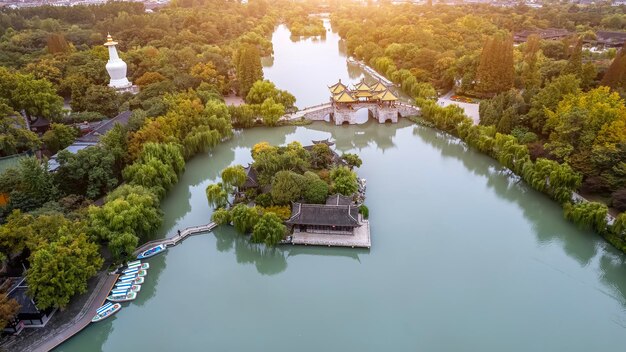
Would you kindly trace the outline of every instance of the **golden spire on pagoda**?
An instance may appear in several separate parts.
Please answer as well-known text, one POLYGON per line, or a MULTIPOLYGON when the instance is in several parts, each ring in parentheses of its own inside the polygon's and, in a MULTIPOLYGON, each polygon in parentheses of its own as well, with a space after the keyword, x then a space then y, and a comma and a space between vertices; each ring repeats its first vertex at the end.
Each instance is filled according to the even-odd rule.
POLYGON ((360 91, 370 91, 371 89, 365 82, 363 78, 359 83, 355 85, 355 90, 360 91))
POLYGON ((118 44, 117 42, 113 41, 113 39, 109 32, 107 35, 107 40, 105 44, 104 42, 104 46, 113 46, 118 44))
POLYGON ((380 93, 376 96, 377 99, 381 101, 397 101, 398 99, 392 92, 387 89, 386 90, 380 93))
POLYGON ((337 94, 333 95, 333 99, 335 102, 342 103, 351 103, 359 101, 353 97, 347 90, 345 90, 337 94))
POLYGON ((346 90, 347 88, 341 81, 341 79, 339 79, 338 83, 335 84, 329 87, 328 87, 331 93, 331 94, 335 95, 340 93, 346 90))
POLYGON ((376 93, 379 93, 384 91, 388 88, 379 80, 375 85, 371 87, 371 90, 376 93))

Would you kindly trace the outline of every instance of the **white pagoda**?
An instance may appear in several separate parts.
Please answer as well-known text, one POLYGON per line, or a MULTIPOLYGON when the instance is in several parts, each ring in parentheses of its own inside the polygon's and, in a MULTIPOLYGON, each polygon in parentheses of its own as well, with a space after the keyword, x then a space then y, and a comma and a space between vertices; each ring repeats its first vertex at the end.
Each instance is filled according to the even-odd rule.
POLYGON ((127 69, 127 65, 119 56, 116 48, 117 42, 113 40, 110 34, 107 35, 107 42, 103 44, 109 49, 109 59, 106 65, 106 69, 110 77, 109 87, 115 88, 120 91, 127 91, 134 92, 137 88, 126 78, 127 69))

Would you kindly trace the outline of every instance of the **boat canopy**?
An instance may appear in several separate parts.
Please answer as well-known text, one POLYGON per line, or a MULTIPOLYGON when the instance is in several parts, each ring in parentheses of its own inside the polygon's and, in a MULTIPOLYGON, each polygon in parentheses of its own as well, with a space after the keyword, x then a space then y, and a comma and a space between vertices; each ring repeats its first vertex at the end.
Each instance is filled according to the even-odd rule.
POLYGON ((137 273, 140 270, 137 268, 130 268, 123 271, 123 272, 125 275, 137 273))
POLYGON ((116 294, 111 294, 109 297, 113 299, 120 298, 126 298, 129 294, 127 291, 126 293, 116 294))
POLYGON ((119 279, 118 282, 118 284, 115 284, 118 286, 123 283, 129 283, 135 280, 137 278, 134 276, 130 276, 128 277, 119 279))
POLYGON ((125 294, 129 291, 128 290, 127 288, 121 289, 117 288, 119 289, 113 289, 111 292, 112 295, 118 295, 125 294))
POLYGON ((129 288, 133 285, 130 283, 124 283, 119 285, 115 288, 118 289, 129 288))
POLYGON ((137 274, 135 273, 131 273, 133 274, 126 274, 122 276, 120 276, 118 280, 124 280, 129 278, 133 279, 137 277, 137 274))
POLYGON ((128 268, 130 268, 137 267, 141 265, 141 261, 140 260, 137 260, 127 263, 128 268))
POLYGON ((106 311, 112 307, 113 307, 113 304, 110 302, 108 302, 101 307, 96 310, 97 314, 100 314, 106 311))

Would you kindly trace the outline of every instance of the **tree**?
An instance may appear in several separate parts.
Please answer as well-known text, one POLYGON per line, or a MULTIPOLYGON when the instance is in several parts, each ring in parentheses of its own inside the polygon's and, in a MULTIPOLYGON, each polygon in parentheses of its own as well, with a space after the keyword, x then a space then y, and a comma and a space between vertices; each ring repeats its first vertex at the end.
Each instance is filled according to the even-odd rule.
POLYGON ((580 80, 573 75, 564 75, 556 78, 549 83, 543 88, 539 90, 537 94, 532 97, 530 103, 530 108, 528 114, 530 125, 533 129, 539 133, 543 132, 547 118, 546 111, 554 111, 558 105, 558 104, 566 95, 580 92, 580 80))
POLYGON ((243 104, 238 106, 232 106, 232 105, 228 107, 231 117, 233 125, 239 127, 245 128, 249 128, 253 126, 255 122, 255 112, 252 106, 247 104, 243 104))
POLYGON ((246 96, 254 83, 255 82, 263 79, 263 74, 261 62, 261 56, 257 47, 249 44, 244 44, 239 47, 235 60, 236 64, 236 72, 239 85, 239 92, 241 96, 246 96))
POLYGON ((320 204, 324 204, 328 196, 329 188, 328 184, 324 181, 320 179, 317 175, 311 172, 306 172, 304 176, 305 176, 306 180, 305 187, 303 194, 304 198, 307 203, 320 204))
POLYGON ((277 103, 282 104, 287 109, 292 108, 296 100, 296 99, 293 95, 286 91, 277 89, 273 82, 266 80, 259 80, 253 84, 245 99, 247 104, 262 104, 266 99, 271 98, 277 103))
POLYGON ((6 293, 2 292, 0 295, 0 330, 3 330, 14 317, 15 317, 19 310, 20 306, 15 299, 9 299, 6 293))
POLYGON ((337 167, 331 170, 332 189, 334 193, 338 193, 343 195, 350 196, 357 192, 358 188, 357 178, 355 173, 346 167, 337 167))
POLYGON ((29 157, 21 160, 16 168, 10 168, 0 175, 0 192, 10 194, 10 201, 7 209, 20 209, 24 211, 28 211, 39 207, 48 201, 56 199, 59 190, 54 182, 54 176, 47 171, 47 162, 41 162, 34 157, 29 157))
POLYGON ((211 216, 211 220, 217 224, 222 225, 230 223, 231 219, 230 218, 230 213, 227 209, 221 208, 215 210, 211 216))
POLYGON ((243 234, 250 233, 254 228, 260 218, 258 210, 254 207, 249 207, 244 204, 237 204, 230 212, 230 218, 233 224, 237 231, 243 234))
POLYGON ((541 85, 541 76, 539 68, 539 60, 541 45, 540 36, 533 34, 528 37, 524 47, 524 57, 522 65, 521 79, 525 89, 531 91, 538 89, 541 85))
POLYGON ((513 87, 514 79, 514 72, 513 41, 511 35, 505 35, 499 34, 487 39, 482 51, 477 72, 477 80, 476 91, 484 95, 491 95, 503 92, 513 87))
POLYGON ((98 146, 94 146, 79 151, 75 154, 65 151, 61 151, 57 158, 59 165, 55 177, 62 192, 66 194, 76 194, 85 196, 89 199, 96 199, 113 189, 118 183, 115 173, 115 156, 106 149, 98 146))
POLYGON ((111 249, 116 259, 120 259, 124 256, 131 254, 140 239, 144 240, 148 238, 159 228, 162 222, 162 213, 158 206, 158 197, 146 188, 134 185, 123 185, 109 195, 105 204, 101 207, 90 206, 88 210, 89 227, 91 235, 95 238, 108 242, 111 249), (137 239, 132 238, 129 234, 134 235, 137 239))
POLYGON ((229 205, 228 198, 228 192, 224 188, 222 183, 218 183, 216 184, 211 184, 207 187, 205 191, 209 205, 215 208, 224 208, 228 203, 229 205))
POLYGON ((350 168, 359 167, 362 165, 362 161, 358 155, 350 153, 345 153, 342 155, 342 159, 347 163, 350 168))
POLYGON ((582 78, 583 69, 582 64, 582 49, 583 41, 581 37, 576 43, 576 44, 572 51, 565 67, 562 74, 573 74, 578 78, 582 78))
POLYGON ((583 202, 575 204, 567 203, 564 206, 564 213, 566 218, 572 221, 582 228, 587 228, 592 229, 601 234, 606 233, 607 229, 607 224, 606 217, 608 213, 608 209, 606 205, 596 202, 583 202))
POLYGON ((53 154, 60 150, 65 148, 73 143, 75 139, 79 134, 76 128, 68 125, 60 124, 56 123, 52 123, 50 129, 44 133, 42 139, 49 151, 53 154))
POLYGON ((51 243, 36 251, 30 260, 31 266, 27 271, 26 277, 28 284, 28 294, 35 299, 39 308, 44 309, 51 307, 65 308, 73 295, 86 292, 88 279, 96 274, 103 262, 99 254, 97 245, 88 241, 86 236, 81 233, 72 235, 64 235, 57 241, 51 243))
POLYGON ((247 176, 243 166, 239 165, 231 166, 224 169, 221 174, 222 180, 224 185, 228 187, 235 187, 239 188, 243 186, 247 179, 247 176))
POLYGON ((55 119, 62 113, 63 101, 61 97, 57 95, 54 86, 48 81, 44 79, 35 79, 33 75, 13 74, 4 68, 0 66, 0 97, 6 99, 9 106, 15 111, 23 111, 29 119, 33 120, 34 118, 41 117, 49 119, 55 119))
POLYGON ((120 99, 115 89, 107 86, 91 85, 85 90, 83 95, 79 96, 77 95, 73 95, 71 104, 74 111, 88 111, 97 112, 108 117, 113 117, 117 115, 120 103, 120 99))
POLYGON ((7 156, 26 151, 33 151, 40 147, 41 143, 36 134, 26 128, 24 120, 19 116, 9 116, 10 107, 3 103, 0 97, 0 157, 7 156))
POLYGON ((254 227, 252 234, 252 241, 258 243, 264 243, 268 246, 273 246, 279 243, 284 237, 286 232, 286 228, 279 217, 274 212, 267 212, 262 216, 254 227))
POLYGON ((626 92, 626 42, 614 59, 604 75, 600 83, 601 85, 609 87, 617 91, 622 93, 626 92))
POLYGON ((333 159, 333 152, 327 144, 323 143, 314 144, 309 153, 310 157, 311 166, 316 169, 325 169, 329 167, 332 163, 333 159))
POLYGON ((264 124, 268 126, 275 126, 280 118, 285 114, 285 107, 281 104, 275 102, 273 98, 268 98, 262 102, 259 108, 259 112, 263 119, 264 124))
POLYGON ((195 78, 203 82, 205 82, 217 87, 218 91, 220 92, 224 91, 226 78, 217 71, 215 65, 210 61, 206 63, 198 63, 191 68, 190 74, 195 78))
POLYGON ((306 180, 303 176, 291 171, 278 171, 275 176, 272 183, 271 194, 274 203, 279 205, 288 204, 301 198, 305 185, 306 180))
POLYGON ((600 87, 585 93, 574 95, 569 95, 559 103, 556 111, 547 111, 548 119, 545 129, 550 131, 550 142, 545 146, 556 159, 567 161, 578 171, 587 176, 592 176, 606 172, 619 178, 619 170, 616 174, 612 167, 626 160, 626 153, 622 152, 620 145, 626 144, 626 106, 617 93, 612 93, 608 87, 600 87))

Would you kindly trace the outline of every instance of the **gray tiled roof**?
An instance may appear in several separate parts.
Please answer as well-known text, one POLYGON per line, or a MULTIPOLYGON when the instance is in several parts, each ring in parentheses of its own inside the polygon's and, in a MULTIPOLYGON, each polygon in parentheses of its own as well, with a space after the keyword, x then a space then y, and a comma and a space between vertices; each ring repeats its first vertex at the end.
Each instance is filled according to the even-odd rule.
POLYGON ((294 225, 309 225, 332 226, 341 226, 356 227, 360 226, 358 219, 358 209, 356 206, 346 205, 329 205, 311 204, 293 203, 292 216, 286 223, 294 225))

